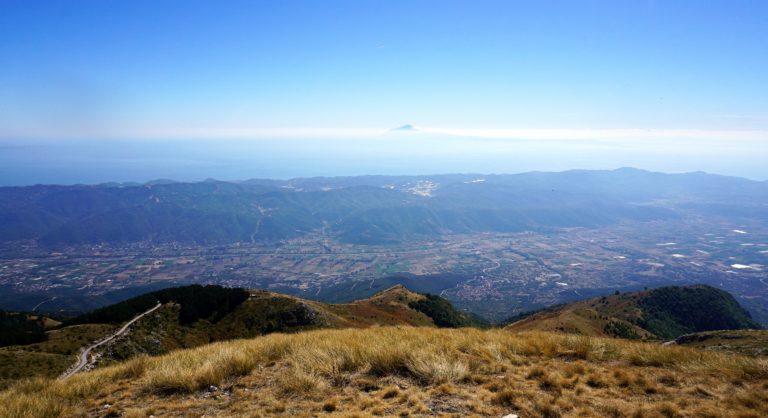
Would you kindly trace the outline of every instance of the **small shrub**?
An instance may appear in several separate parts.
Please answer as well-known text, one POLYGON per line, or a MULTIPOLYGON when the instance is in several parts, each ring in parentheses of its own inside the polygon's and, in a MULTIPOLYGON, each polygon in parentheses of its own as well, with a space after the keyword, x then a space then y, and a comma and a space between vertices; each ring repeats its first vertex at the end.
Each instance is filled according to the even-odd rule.
POLYGON ((328 387, 327 381, 320 377, 300 370, 293 369, 292 371, 284 374, 278 379, 277 384, 279 392, 285 395, 294 396, 318 395, 328 387))
POLYGON ((678 384, 677 380, 674 375, 668 374, 664 374, 666 375, 660 376, 657 380, 658 382, 666 386, 670 387, 677 386, 678 384))
POLYGON ((495 393, 491 400, 492 403, 496 405, 508 407, 518 407, 517 402, 519 398, 524 397, 524 394, 514 390, 507 389, 502 391, 495 393))
POLYGON ((414 375, 426 382, 433 383, 455 382, 465 379, 469 374, 469 366, 461 359, 443 354, 437 354, 425 350, 413 354, 407 359, 406 364, 407 369, 414 375))
POLYGON ((674 404, 669 402, 665 402, 657 406, 657 411, 663 416, 667 418, 677 418, 682 417, 679 408, 674 404))
POLYGON ((708 398, 712 397, 712 393, 704 389, 699 386, 698 386, 689 392, 693 395, 697 397, 708 398))
POLYGON ((325 402, 322 407, 323 411, 328 413, 333 412, 337 409, 337 400, 333 399, 325 402))
POLYGON ((554 391, 559 392, 562 384, 557 378, 551 375, 545 375, 539 379, 539 388, 546 391, 554 391))
POLYGON ((547 400, 542 399, 537 401, 535 405, 536 410, 542 418, 560 418, 562 415, 559 407, 551 402, 547 400))
POLYGON ((603 388, 607 386, 606 382, 603 380, 598 376, 594 375, 590 375, 585 383, 589 386, 593 388, 603 388))
POLYGON ((381 398, 384 399, 388 399, 396 397, 399 393, 399 389, 397 387, 393 386, 389 386, 389 387, 383 389, 382 391, 381 398))
POLYGON ((543 368, 539 367, 535 367, 529 373, 528 372, 527 379, 537 379, 543 377, 546 373, 543 368))

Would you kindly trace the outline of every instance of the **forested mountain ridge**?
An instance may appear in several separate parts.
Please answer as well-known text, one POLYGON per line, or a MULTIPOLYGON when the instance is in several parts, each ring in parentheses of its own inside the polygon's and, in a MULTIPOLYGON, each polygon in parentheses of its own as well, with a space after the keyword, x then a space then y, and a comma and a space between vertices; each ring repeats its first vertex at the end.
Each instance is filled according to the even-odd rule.
POLYGON ((632 169, 610 171, 575 170, 557 173, 529 173, 510 175, 367 176, 226 182, 209 180, 197 183, 151 182, 143 185, 119 184, 59 186, 0 187, 0 241, 34 239, 49 245, 136 241, 220 243, 229 242, 273 241, 300 236, 328 227, 326 232, 344 242, 365 244, 398 243, 411 238, 432 237, 445 233, 508 232, 578 226, 593 227, 629 220, 674 219, 688 213, 713 214, 727 213, 732 216, 757 217, 768 215, 768 183, 702 173, 664 174, 632 169))

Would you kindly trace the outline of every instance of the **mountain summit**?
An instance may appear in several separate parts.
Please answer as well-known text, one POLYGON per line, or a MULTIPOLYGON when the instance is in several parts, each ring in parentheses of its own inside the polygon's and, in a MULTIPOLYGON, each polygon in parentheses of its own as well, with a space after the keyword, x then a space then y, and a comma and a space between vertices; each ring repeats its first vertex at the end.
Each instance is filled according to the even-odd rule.
POLYGON ((410 124, 406 124, 392 129, 389 131, 398 132, 417 132, 418 130, 416 127, 410 124))

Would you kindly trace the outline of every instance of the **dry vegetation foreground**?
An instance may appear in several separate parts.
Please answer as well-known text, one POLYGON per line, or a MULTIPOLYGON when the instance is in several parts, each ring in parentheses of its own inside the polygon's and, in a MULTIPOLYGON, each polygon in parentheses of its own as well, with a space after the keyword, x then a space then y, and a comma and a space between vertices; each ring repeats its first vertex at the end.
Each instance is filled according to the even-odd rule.
POLYGON ((340 416, 501 416, 513 413, 522 417, 595 416, 668 417, 685 416, 708 417, 768 417, 768 360, 680 347, 667 347, 612 339, 537 332, 514 333, 496 330, 383 327, 360 330, 324 330, 290 334, 274 334, 262 337, 211 344, 158 357, 142 357, 115 366, 77 375, 63 381, 38 379, 22 382, 0 394, 0 417, 101 416, 312 416, 329 414, 340 416))

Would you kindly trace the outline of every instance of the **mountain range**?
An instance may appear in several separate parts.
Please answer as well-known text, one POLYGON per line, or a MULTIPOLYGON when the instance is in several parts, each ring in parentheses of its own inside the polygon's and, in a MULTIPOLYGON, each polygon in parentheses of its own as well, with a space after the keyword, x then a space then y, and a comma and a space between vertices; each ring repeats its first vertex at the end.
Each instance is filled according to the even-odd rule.
POLYGON ((343 242, 362 244, 398 243, 409 239, 434 237, 447 233, 541 231, 565 227, 593 227, 631 220, 676 219, 694 214, 715 215, 763 219, 768 217, 768 183, 702 173, 665 174, 626 168, 612 171, 577 170, 555 173, 536 172, 507 175, 458 174, 427 176, 369 176, 226 182, 211 180, 195 183, 157 181, 144 184, 116 184, 59 186, 45 185, 0 188, 0 241, 32 240, 51 246, 88 243, 137 241, 219 243, 244 242, 272 242, 320 231, 343 242))

